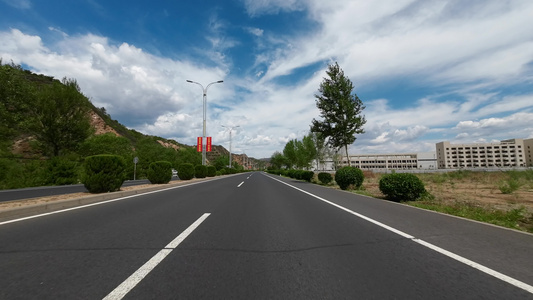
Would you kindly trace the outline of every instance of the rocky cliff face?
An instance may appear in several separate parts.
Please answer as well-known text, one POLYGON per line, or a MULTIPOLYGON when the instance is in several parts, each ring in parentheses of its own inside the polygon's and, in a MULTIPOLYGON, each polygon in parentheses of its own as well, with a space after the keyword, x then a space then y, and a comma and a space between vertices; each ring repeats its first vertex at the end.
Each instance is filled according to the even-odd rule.
POLYGON ((112 133, 116 135, 116 136, 120 136, 120 134, 116 132, 116 130, 106 124, 104 120, 95 112, 91 110, 90 113, 91 122, 91 126, 95 129, 95 135, 99 135, 107 133, 112 133))

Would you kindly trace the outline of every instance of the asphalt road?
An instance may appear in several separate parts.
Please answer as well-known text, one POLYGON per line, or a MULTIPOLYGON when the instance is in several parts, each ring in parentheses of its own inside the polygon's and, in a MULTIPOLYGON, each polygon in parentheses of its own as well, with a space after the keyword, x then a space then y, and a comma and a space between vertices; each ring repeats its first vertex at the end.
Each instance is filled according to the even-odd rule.
MULTIPOLYGON (((83 184, 72 184, 74 185, 51 186, 35 187, 19 189, 0 190, 0 202, 10 201, 17 200, 41 197, 78 193, 87 192, 87 190, 83 184)), ((122 187, 141 185, 150 183, 146 178, 141 180, 132 180, 124 181, 122 187)), ((176 176, 171 180, 179 180, 176 176)))
POLYGON ((0 299, 332 299, 533 299, 533 235, 473 222, 384 201, 261 173, 248 173, 189 185, 39 217, 0 224, 0 299))

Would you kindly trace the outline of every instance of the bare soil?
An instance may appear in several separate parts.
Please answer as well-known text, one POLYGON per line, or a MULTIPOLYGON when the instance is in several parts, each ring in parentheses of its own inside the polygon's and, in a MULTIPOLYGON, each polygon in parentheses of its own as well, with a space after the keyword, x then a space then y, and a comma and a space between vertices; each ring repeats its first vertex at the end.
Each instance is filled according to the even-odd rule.
MULTIPOLYGON (((500 191, 500 186, 508 180, 509 175, 503 172, 470 172, 461 178, 455 178, 447 176, 443 174, 417 174, 424 183, 426 190, 438 201, 453 203, 458 202, 468 202, 482 206, 486 206, 506 211, 511 209, 523 207, 532 214, 533 212, 533 182, 524 180, 521 181, 521 186, 515 191, 509 194, 505 194, 500 191)), ((385 198, 379 189, 379 179, 384 175, 370 172, 365 172, 365 179, 363 185, 363 189, 370 195, 380 198, 385 198)))

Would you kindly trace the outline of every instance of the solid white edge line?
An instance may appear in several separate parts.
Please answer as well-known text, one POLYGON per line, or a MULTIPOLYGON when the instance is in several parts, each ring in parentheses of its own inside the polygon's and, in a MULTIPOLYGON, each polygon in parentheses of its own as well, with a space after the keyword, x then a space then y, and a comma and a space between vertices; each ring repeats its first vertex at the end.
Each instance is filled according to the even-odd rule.
POLYGON ((487 274, 533 294, 533 286, 520 281, 482 265, 432 244, 424 241, 380 222, 355 212, 351 210, 327 200, 311 193, 291 185, 285 182, 265 174, 267 177, 277 181, 290 187, 336 207, 381 227, 413 241, 428 248, 451 258, 462 263, 474 268, 487 274))
POLYGON ((164 259, 188 237, 211 213, 205 213, 178 236, 173 240, 130 276, 103 299, 104 300, 118 300, 123 298, 128 293, 142 280, 164 259))
POLYGON ((39 214, 11 220, 0 222, 0 226, 3 225, 40 217, 56 214, 69 211, 80 209, 88 207, 100 205, 113 202, 120 201, 131 198, 150 194, 155 193, 161 192, 173 189, 181 188, 203 183, 209 182, 215 180, 219 180, 217 179, 210 180, 181 185, 167 188, 159 190, 142 193, 113 199, 87 204, 65 209, 63 209, 46 213, 39 214))

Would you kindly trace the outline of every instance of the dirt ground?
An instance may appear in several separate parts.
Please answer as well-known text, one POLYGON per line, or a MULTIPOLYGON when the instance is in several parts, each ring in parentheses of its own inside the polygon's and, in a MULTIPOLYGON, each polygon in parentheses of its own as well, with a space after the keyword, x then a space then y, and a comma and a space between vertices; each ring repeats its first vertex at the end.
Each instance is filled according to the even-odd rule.
MULTIPOLYGON (((500 187, 507 179, 508 174, 500 172, 470 172, 461 178, 456 178, 442 174, 418 174, 419 178, 423 181, 426 189, 436 200, 446 202, 468 202, 484 206, 490 206, 497 209, 504 210, 508 210, 524 206, 529 212, 533 213, 533 182, 522 180, 521 185, 517 190, 509 194, 505 194, 500 191, 500 187)), ((385 196, 379 191, 379 180, 382 175, 370 172, 365 172, 365 179, 363 185, 364 189, 370 195, 381 198, 385 196)))

